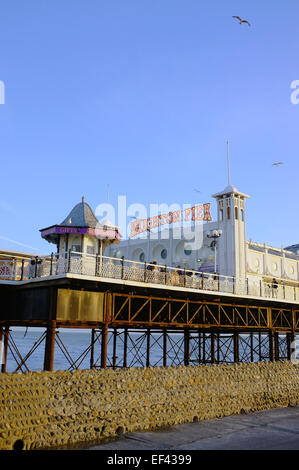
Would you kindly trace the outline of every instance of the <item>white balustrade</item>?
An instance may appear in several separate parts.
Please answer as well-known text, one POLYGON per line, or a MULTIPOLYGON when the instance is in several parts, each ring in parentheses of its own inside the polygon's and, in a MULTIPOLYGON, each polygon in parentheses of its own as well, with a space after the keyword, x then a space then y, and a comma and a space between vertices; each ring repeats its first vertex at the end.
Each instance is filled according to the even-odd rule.
POLYGON ((249 279, 237 279, 232 277, 177 268, 153 264, 149 264, 128 260, 69 251, 50 255, 46 257, 23 260, 14 260, 0 259, 0 281, 18 281, 64 274, 73 274, 138 282, 163 285, 201 290, 215 291, 243 296, 245 295, 264 298, 299 302, 299 287, 285 284, 281 282, 277 284, 269 282, 257 281, 249 279))

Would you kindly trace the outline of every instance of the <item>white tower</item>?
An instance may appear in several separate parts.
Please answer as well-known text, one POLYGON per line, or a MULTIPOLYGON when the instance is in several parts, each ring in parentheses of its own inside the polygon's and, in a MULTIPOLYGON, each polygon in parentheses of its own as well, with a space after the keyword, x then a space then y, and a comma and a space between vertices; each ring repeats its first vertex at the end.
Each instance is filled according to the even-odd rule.
POLYGON ((220 274, 244 279, 246 276, 246 245, 245 222, 245 201, 249 196, 239 191, 233 186, 230 183, 223 191, 213 195, 217 202, 218 224, 218 228, 222 230, 222 234, 218 241, 218 250, 219 272, 220 274))

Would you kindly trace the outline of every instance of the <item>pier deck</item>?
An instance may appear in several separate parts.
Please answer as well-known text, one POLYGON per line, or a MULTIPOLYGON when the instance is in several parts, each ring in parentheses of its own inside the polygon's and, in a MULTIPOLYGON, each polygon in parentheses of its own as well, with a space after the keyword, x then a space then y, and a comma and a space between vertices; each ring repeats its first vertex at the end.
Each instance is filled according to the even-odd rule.
MULTIPOLYGON (((131 332, 139 331, 147 347, 143 366, 151 366, 150 352, 154 333, 161 336, 161 353, 163 357, 163 366, 167 364, 169 351, 170 333, 182 332, 182 342, 176 346, 183 351, 183 364, 225 362, 226 358, 238 362, 244 360, 290 360, 294 353, 296 334, 299 329, 299 295, 298 286, 280 283, 278 288, 264 281, 253 283, 208 273, 182 272, 178 274, 174 268, 152 271, 131 261, 110 259, 89 259, 77 258, 70 255, 61 260, 50 256, 33 265, 34 271, 30 273, 30 261, 7 263, 6 279, 0 280, 0 290, 2 302, 0 317, 0 334, 4 339, 2 371, 6 372, 6 361, 10 338, 10 328, 16 326, 45 328, 44 338, 45 346, 44 370, 53 370, 55 342, 60 328, 82 328, 91 330, 90 367, 127 367, 127 357, 128 340, 133 343, 137 354, 138 346, 131 332), (100 342, 101 356, 99 364, 94 363, 93 349, 96 342, 100 342), (107 351, 108 340, 113 342, 113 355, 109 359, 107 351), (121 345, 123 357, 115 356, 121 345), (246 353, 240 353, 245 349, 244 340, 246 344, 246 353)), ((23 364, 23 358, 19 358, 18 367, 23 364)), ((76 368, 76 362, 72 360, 72 366, 76 368)))

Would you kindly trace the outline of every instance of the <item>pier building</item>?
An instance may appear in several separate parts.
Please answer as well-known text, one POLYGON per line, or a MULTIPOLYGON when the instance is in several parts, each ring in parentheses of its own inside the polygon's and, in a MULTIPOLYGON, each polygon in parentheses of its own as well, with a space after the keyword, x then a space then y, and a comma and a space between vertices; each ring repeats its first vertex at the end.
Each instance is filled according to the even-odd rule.
MULTIPOLYGON (((108 222, 100 223, 84 199, 74 207, 62 222, 41 229, 41 236, 57 249, 45 256, 31 257, 1 256, 0 291, 2 303, 0 315, 1 371, 7 372, 7 355, 11 353, 16 363, 16 370, 28 371, 28 357, 44 343, 44 358, 41 368, 52 370, 55 366, 55 346, 63 350, 72 369, 80 368, 82 357, 90 356, 90 368, 123 367, 137 366, 146 367, 157 365, 151 354, 154 345, 161 349, 160 365, 167 365, 288 360, 294 357, 296 335, 299 329, 299 302, 298 255, 291 250, 277 249, 246 240, 246 194, 229 185, 225 190, 214 195, 217 205, 217 221, 209 220, 207 207, 203 212, 207 217, 200 229, 203 243, 193 253, 185 245, 186 240, 173 237, 166 241, 158 234, 158 240, 147 240, 147 258, 141 258, 137 251, 142 249, 144 241, 122 242, 118 228, 108 222), (90 344, 78 358, 71 357, 59 334, 62 328, 90 329, 90 344), (40 338, 23 357, 13 337, 13 329, 17 326, 43 329, 40 338), (186 263, 178 269, 176 256, 181 255, 195 259, 197 264, 186 263), (205 257, 205 252, 212 256, 210 270, 203 262, 198 270, 198 260, 205 257), (153 259, 160 249, 160 258, 153 259), (129 349, 133 360, 128 358, 129 349)), ((189 213, 196 218, 196 211, 191 208, 189 213)))

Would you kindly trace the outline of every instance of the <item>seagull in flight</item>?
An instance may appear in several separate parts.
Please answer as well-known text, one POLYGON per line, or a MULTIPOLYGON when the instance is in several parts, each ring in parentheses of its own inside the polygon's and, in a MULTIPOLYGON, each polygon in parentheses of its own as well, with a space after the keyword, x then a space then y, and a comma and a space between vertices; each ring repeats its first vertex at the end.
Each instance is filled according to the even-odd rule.
POLYGON ((195 189, 193 190, 199 193, 202 191, 195 189))
POLYGON ((283 164, 283 162, 276 162, 271 165, 273 166, 278 166, 283 164))
POLYGON ((251 26, 251 24, 246 20, 242 19, 238 16, 233 16, 233 18, 236 18, 239 22, 239 24, 245 23, 249 25, 247 26, 251 26))

